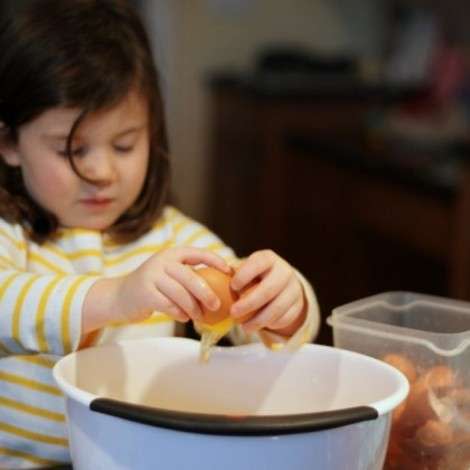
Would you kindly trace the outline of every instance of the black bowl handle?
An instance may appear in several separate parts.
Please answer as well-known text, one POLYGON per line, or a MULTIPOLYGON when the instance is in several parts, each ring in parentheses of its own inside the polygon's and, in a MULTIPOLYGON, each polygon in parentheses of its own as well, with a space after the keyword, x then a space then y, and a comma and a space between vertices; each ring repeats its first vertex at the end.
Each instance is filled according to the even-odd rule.
POLYGON ((310 432, 326 430, 364 421, 376 419, 379 415, 375 408, 368 406, 362 406, 323 412, 301 414, 256 416, 250 415, 222 415, 184 412, 163 409, 134 404, 106 398, 96 398, 90 404, 90 409, 97 412, 148 425, 176 430, 203 434, 264 436, 310 432))

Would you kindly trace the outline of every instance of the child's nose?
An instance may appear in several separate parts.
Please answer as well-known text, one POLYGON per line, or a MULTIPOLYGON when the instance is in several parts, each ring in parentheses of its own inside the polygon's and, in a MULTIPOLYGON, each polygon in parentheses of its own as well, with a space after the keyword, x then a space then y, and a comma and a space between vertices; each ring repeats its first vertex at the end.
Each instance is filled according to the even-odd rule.
POLYGON ((93 181, 95 184, 104 185, 112 183, 116 177, 116 169, 113 160, 113 156, 104 152, 102 153, 96 153, 88 157, 84 163, 83 172, 85 177, 93 181))

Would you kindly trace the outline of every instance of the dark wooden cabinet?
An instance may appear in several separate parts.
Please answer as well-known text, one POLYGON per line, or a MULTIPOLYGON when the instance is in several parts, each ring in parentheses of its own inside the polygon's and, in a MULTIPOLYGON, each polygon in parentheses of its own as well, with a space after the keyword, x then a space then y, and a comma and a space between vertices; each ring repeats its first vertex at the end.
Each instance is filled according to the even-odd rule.
MULTIPOLYGON (((470 298, 470 263, 469 257, 470 235, 467 206, 470 200, 465 180, 467 165, 456 157, 453 161, 455 177, 446 181, 432 176, 439 173, 439 161, 424 161, 422 166, 412 167, 388 154, 387 149, 372 154, 367 144, 366 122, 370 112, 392 100, 401 99, 400 91, 367 86, 320 89, 298 94, 266 92, 232 83, 211 87, 211 151, 212 185, 210 226, 242 256, 261 248, 273 248, 301 271, 315 286, 324 318, 331 314, 332 307, 386 290, 410 290, 453 297, 470 298)), ((331 329, 323 322, 319 342, 331 344, 331 329)))

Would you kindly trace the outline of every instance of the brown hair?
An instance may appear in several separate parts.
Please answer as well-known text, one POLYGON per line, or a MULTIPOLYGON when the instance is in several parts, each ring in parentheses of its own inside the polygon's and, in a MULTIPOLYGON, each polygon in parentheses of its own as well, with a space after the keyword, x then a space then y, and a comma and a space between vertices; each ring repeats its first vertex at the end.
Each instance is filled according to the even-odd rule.
MULTIPOLYGON (((3 125, 1 138, 16 142, 20 126, 34 119, 49 108, 61 106, 82 109, 81 113, 72 127, 67 143, 68 155, 72 168, 76 171, 70 147, 74 132, 89 113, 108 108, 116 104, 135 88, 145 97, 148 103, 150 134, 150 159, 146 177, 141 193, 133 205, 107 230, 116 241, 123 242, 134 240, 150 229, 160 214, 166 201, 169 176, 168 149, 159 80, 146 32, 138 15, 127 0, 33 0, 6 2, 1 3, 12 4, 0 27, 0 120, 3 125)), ((28 193, 23 183, 20 168, 8 166, 0 157, 0 217, 23 226, 32 240, 41 243, 53 237, 58 227, 57 217, 38 205, 28 193)))

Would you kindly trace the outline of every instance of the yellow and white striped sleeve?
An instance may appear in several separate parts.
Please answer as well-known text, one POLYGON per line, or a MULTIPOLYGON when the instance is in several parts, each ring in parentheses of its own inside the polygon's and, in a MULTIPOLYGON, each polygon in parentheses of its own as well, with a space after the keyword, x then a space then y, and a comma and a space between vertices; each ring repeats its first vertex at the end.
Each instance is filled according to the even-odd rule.
POLYGON ((37 352, 63 355, 77 348, 80 340, 81 330, 81 314, 83 301, 90 287, 97 279, 93 276, 73 275, 39 274, 27 272, 24 260, 27 245, 16 228, 1 221, 0 226, 0 355, 23 354, 27 352, 37 352))
POLYGON ((237 259, 233 250, 223 243, 221 239, 212 232, 204 225, 186 216, 173 207, 169 207, 166 211, 165 216, 172 227, 173 242, 174 246, 190 246, 209 250, 216 253, 230 263, 237 259))

